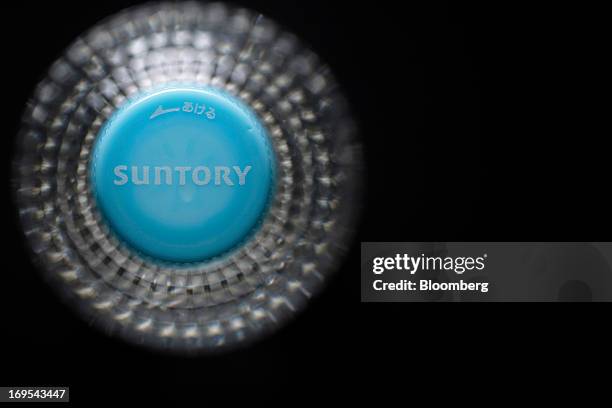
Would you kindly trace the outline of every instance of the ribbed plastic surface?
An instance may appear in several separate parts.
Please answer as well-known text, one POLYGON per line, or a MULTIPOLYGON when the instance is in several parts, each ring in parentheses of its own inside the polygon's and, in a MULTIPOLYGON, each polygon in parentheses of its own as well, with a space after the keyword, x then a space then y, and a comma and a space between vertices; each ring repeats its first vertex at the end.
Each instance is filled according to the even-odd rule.
POLYGON ((106 332, 139 344, 174 351, 212 351, 246 343, 276 329, 303 308, 337 267, 354 226, 358 199, 360 152, 346 105, 327 67, 293 36, 259 14, 218 4, 181 3, 152 5, 130 9, 108 19, 78 38, 49 70, 48 77, 39 84, 25 114, 15 164, 15 190, 25 234, 44 275, 79 312, 106 332), (131 97, 163 85, 184 83, 215 87, 236 96, 256 113, 271 139, 278 167, 276 190, 270 208, 257 233, 228 256, 213 262, 173 265, 143 256, 122 243, 103 220, 90 191, 90 160, 95 139, 107 119, 131 97))

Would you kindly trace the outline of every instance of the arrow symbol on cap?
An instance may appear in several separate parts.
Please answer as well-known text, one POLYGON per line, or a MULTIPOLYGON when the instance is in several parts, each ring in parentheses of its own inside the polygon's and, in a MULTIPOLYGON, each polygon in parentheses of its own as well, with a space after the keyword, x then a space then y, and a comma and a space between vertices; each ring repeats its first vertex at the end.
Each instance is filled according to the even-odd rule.
POLYGON ((180 109, 179 107, 175 108, 163 109, 162 105, 159 105, 155 111, 151 114, 150 119, 154 119, 156 117, 167 113, 179 111, 180 109))

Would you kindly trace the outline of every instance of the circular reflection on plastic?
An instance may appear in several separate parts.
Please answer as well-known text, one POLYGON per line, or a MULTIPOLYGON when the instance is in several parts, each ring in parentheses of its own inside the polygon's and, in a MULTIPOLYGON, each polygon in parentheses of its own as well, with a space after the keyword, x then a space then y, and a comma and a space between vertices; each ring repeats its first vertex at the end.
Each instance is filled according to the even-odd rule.
MULTIPOLYGON (((326 66, 294 37, 258 13, 221 4, 171 3, 131 8, 100 23, 77 39, 51 67, 47 76, 38 86, 25 112, 14 164, 15 195, 25 235, 44 276, 75 309, 106 332, 144 346, 178 352, 208 352, 243 345, 274 331, 303 309, 337 267, 354 227, 359 197, 360 148, 346 104, 326 66), (171 149, 158 154, 166 159, 177 153, 179 161, 168 163, 149 162, 149 176, 155 184, 155 167, 186 167, 209 166, 211 181, 201 167, 192 190, 180 190, 174 198, 200 200, 197 188, 214 189, 215 166, 245 169, 244 153, 266 169, 265 153, 270 151, 274 181, 253 172, 260 189, 242 191, 255 206, 242 229, 217 247, 176 256, 157 247, 141 244, 129 228, 122 231, 99 195, 92 170, 103 132, 119 111, 162 89, 210 92, 209 99, 233 100, 252 116, 255 134, 265 135, 266 144, 241 135, 253 145, 222 145, 230 154, 217 156, 237 163, 207 163, 199 144, 174 154, 171 149)), ((182 222, 190 217, 203 225, 197 211, 171 215, 171 202, 159 203, 169 221, 182 222)), ((148 115, 168 121, 176 106, 163 102, 148 115)), ((151 190, 138 209, 153 208, 153 217, 159 217, 150 201, 164 199, 151 190)), ((181 127, 195 119, 210 120, 203 111, 196 119, 194 112, 181 111, 181 127)), ((239 174, 221 170, 221 183, 240 183, 239 174)), ((165 170, 160 170, 158 187, 173 191, 165 170)), ((121 168, 114 180, 120 183, 133 176, 121 168)), ((135 164, 138 182, 144 174, 145 160, 135 164)), ((237 113, 233 127, 251 121, 237 113)), ((133 158, 118 148, 115 152, 121 160, 133 158)), ((150 130, 163 138, 166 133, 152 124, 150 130)), ((133 144, 149 154, 147 145, 133 144)), ((214 213, 212 205, 202 210, 214 213)), ((134 163, 115 163, 113 167, 134 163)))

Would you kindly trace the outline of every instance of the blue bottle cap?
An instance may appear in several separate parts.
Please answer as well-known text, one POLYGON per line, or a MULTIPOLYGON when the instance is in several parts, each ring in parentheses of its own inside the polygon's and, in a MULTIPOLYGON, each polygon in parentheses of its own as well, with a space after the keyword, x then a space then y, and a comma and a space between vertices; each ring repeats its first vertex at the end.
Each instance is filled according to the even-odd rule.
POLYGON ((135 98, 116 111, 103 127, 95 143, 90 169, 92 190, 101 213, 117 236, 134 249, 155 259, 173 262, 195 262, 210 259, 224 254, 243 243, 257 228, 266 212, 273 192, 275 179, 275 159, 268 135, 256 116, 247 106, 233 96, 212 88, 177 87, 162 90, 135 98))

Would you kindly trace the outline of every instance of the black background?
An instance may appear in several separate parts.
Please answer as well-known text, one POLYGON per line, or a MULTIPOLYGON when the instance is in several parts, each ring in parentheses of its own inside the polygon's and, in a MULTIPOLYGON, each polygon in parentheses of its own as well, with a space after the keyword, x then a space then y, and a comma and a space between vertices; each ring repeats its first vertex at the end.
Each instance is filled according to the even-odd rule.
MULTIPOLYGON (((166 400, 178 398, 280 400, 288 390, 292 399, 315 394, 318 387, 336 389, 348 382, 350 394, 400 395, 415 384, 435 389, 468 379, 476 390, 487 380, 494 384, 497 371, 520 370, 522 390, 551 374, 586 372, 585 363, 595 361, 609 368, 609 353, 603 352, 610 311, 609 305, 359 304, 359 241, 611 241, 609 127, 604 120, 609 107, 601 75, 609 46, 602 44, 604 25, 598 19, 604 12, 591 6, 564 8, 556 3, 468 3, 427 2, 400 6, 398 1, 354 2, 280 1, 237 2, 270 16, 301 37, 328 62, 349 99, 361 129, 367 175, 363 217, 354 244, 341 269, 329 286, 298 319, 274 336, 247 349, 227 355, 192 359, 153 354, 108 338, 89 327, 62 305, 37 275, 25 250, 6 184, 1 296, 0 385, 70 385, 73 402, 121 397, 166 400), (470 367, 479 373, 467 376, 470 367)), ((9 171, 13 141, 26 100, 51 63, 75 37, 99 20, 135 2, 108 1, 100 2, 3 2, 1 27, 3 155, 6 175, 9 171)))

